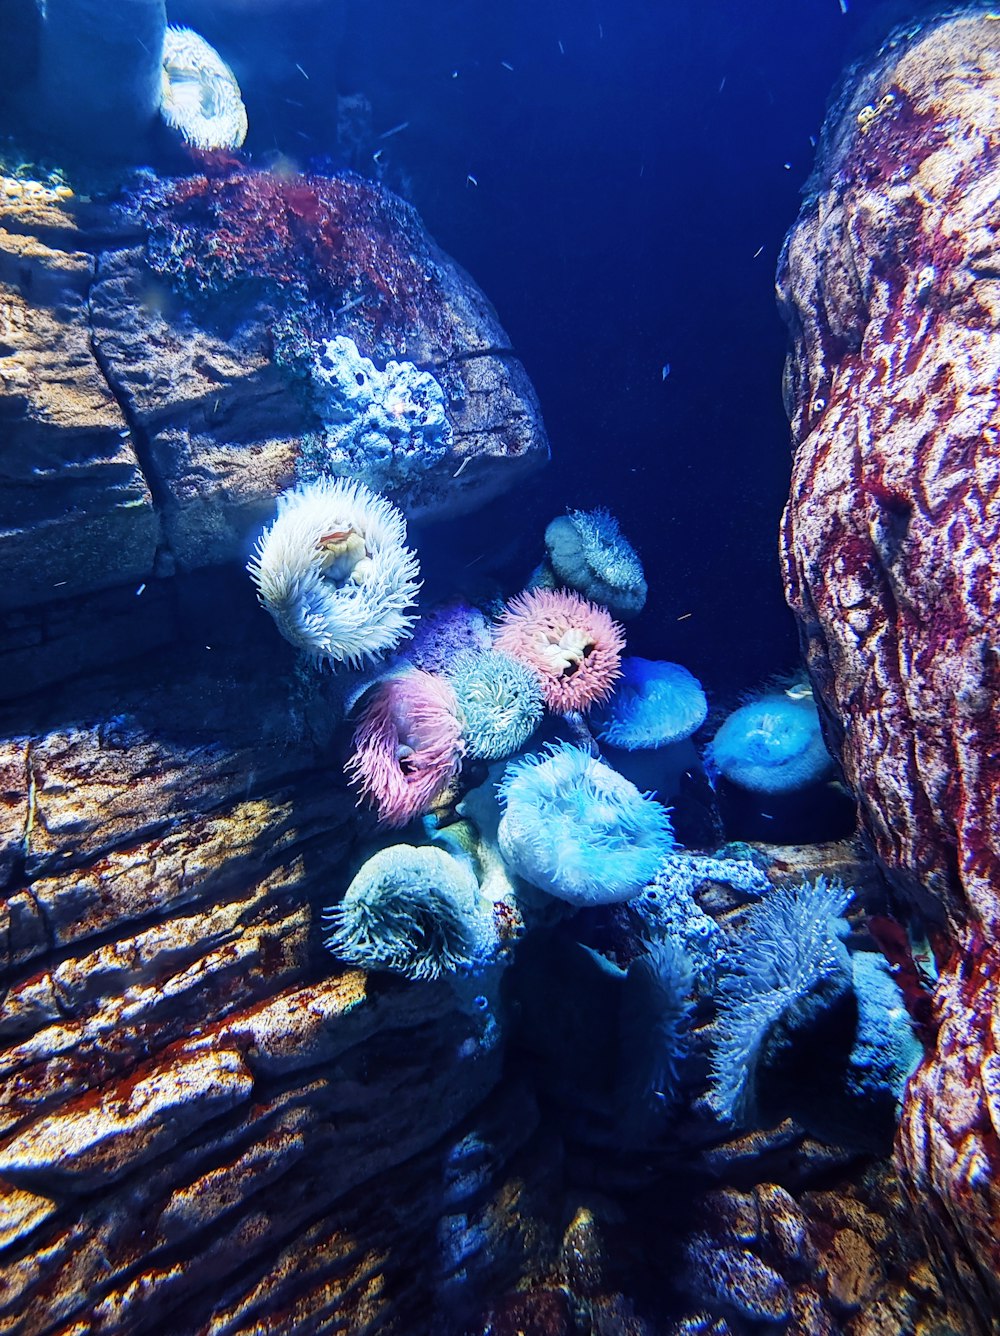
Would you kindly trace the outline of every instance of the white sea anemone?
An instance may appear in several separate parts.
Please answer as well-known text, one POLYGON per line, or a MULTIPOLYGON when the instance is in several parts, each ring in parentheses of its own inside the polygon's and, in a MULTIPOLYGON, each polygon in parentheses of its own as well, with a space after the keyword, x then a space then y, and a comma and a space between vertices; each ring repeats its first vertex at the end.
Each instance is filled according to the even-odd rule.
POLYGON ((166 29, 163 48, 161 114, 167 124, 180 132, 186 142, 202 150, 239 148, 247 137, 248 123, 240 89, 233 72, 211 45, 191 29, 172 26, 166 29))
POLYGON ((415 619, 411 609, 419 589, 419 568, 415 554, 405 546, 406 526, 402 514, 388 501, 357 482, 323 478, 285 493, 278 499, 278 517, 259 539, 247 568, 257 587, 260 601, 272 616, 282 636, 319 663, 346 663, 354 668, 380 658, 407 636, 415 619))

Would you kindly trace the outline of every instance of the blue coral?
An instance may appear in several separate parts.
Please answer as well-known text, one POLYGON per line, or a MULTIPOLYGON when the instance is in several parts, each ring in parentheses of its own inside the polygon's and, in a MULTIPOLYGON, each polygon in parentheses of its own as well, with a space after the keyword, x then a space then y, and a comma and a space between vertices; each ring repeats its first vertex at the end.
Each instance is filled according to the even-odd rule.
POLYGON ((765 793, 787 793, 819 781, 832 772, 832 762, 823 740, 818 713, 812 697, 794 698, 784 693, 769 693, 737 709, 723 723, 709 747, 708 761, 722 776, 745 789, 765 793))
POLYGON ((548 751, 521 759, 508 766, 498 791, 504 812, 499 829, 500 852, 509 866, 529 883, 575 905, 605 904, 630 899, 654 876, 662 859, 675 846, 668 812, 615 771, 577 747, 563 743, 550 746, 548 751))
POLYGON ((453 441, 442 386, 431 373, 405 361, 389 360, 382 370, 360 352, 354 341, 345 335, 328 340, 310 370, 314 399, 325 433, 324 443, 307 464, 324 474, 346 476, 364 481, 373 491, 390 493, 407 511, 412 509, 427 470, 445 456, 453 441))

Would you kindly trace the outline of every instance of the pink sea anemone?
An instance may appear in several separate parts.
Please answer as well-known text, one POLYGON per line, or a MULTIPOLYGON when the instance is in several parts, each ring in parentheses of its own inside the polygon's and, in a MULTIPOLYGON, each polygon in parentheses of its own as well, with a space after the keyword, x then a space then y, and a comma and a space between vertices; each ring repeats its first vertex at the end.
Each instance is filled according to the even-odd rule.
POLYGON ((494 633, 495 647, 530 667, 537 675, 549 709, 562 714, 584 710, 608 698, 620 673, 621 652, 625 644, 624 632, 605 609, 571 592, 540 589, 521 594, 509 602, 494 633))
POLYGON ((352 740, 355 750, 346 768, 350 779, 377 811, 380 824, 394 828, 402 827, 415 816, 425 814, 459 772, 462 754, 457 699, 448 681, 421 670, 410 670, 381 682, 366 706, 352 740))

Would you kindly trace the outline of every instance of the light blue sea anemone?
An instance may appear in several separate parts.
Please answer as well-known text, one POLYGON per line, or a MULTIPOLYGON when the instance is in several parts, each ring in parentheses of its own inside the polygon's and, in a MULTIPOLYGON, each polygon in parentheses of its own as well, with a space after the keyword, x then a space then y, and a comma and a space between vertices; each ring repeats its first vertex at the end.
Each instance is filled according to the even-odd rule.
POLYGON ((448 675, 459 703, 466 755, 490 760, 508 757, 522 747, 541 720, 544 707, 541 691, 535 676, 528 668, 501 651, 490 650, 480 654, 462 654, 452 668, 448 675))
POLYGON ((653 878, 662 858, 674 847, 673 832, 666 810, 605 764, 570 744, 560 743, 510 764, 498 789, 504 813, 499 826, 500 852, 510 867, 532 885, 574 905, 596 905, 628 900, 653 878))
POLYGON ((813 1027, 822 1015, 850 993, 852 982, 850 956, 839 935, 846 926, 841 919, 851 895, 840 882, 829 882, 821 876, 815 882, 775 890, 749 909, 743 926, 727 953, 728 970, 722 981, 714 1047, 712 1103, 722 1117, 744 1126, 758 1117, 761 1075, 776 1051, 787 1047, 791 1037, 813 1027))
POLYGON ((708 762, 725 778, 746 789, 764 793, 787 793, 822 780, 831 773, 833 764, 823 740, 818 713, 811 696, 795 699, 784 693, 771 693, 763 696, 737 709, 722 724, 708 750, 708 762))
POLYGON ((546 529, 545 540, 549 565, 560 582, 607 609, 615 617, 626 618, 636 615, 645 605, 647 587, 641 562, 633 547, 621 533, 618 521, 607 509, 600 508, 589 512, 574 510, 552 521, 546 529))
POLYGON ((324 944, 340 958, 367 969, 384 969, 418 980, 434 979, 453 971, 471 968, 485 961, 497 943, 491 904, 482 897, 476 877, 469 865, 437 847, 400 844, 378 851, 359 869, 340 903, 324 914, 329 930, 324 944))
POLYGON ((700 682, 685 668, 675 663, 652 661, 637 656, 622 659, 622 675, 609 702, 593 707, 589 722, 600 740, 614 747, 630 751, 663 747, 689 738, 704 722, 709 706, 700 682))

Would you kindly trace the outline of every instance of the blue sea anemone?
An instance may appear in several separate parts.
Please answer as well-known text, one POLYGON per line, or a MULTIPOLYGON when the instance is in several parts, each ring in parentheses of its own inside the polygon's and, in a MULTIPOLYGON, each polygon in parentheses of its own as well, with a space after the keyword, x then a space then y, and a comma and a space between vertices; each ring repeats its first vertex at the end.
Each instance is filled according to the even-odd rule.
POLYGON ((666 810, 605 764, 570 744, 561 743, 510 764, 498 789, 504 813, 499 826, 500 851, 510 867, 532 885, 574 905, 605 904, 629 899, 654 877, 661 860, 674 846, 671 824, 666 810))
POLYGON ((453 971, 472 968, 486 960, 497 942, 491 904, 483 898, 471 866, 438 847, 400 844, 381 850, 368 859, 351 882, 341 902, 323 915, 329 927, 325 945, 342 959, 362 967, 392 971, 417 980, 434 979, 453 971))
POLYGON ((696 972, 692 961, 678 939, 667 937, 649 944, 644 951, 630 962, 624 984, 620 1013, 619 1064, 621 1079, 619 1127, 629 1141, 644 1141, 652 1137, 679 1101, 681 1065, 688 1052, 688 1032, 695 1005, 696 972))
POLYGON ((724 721, 708 749, 708 761, 722 776, 745 789, 765 793, 787 793, 822 780, 831 773, 833 765, 823 739, 818 713, 811 695, 795 699, 785 693, 769 693, 737 709, 724 721))
POLYGON ((510 756, 522 747, 541 720, 544 708, 543 697, 535 675, 525 666, 501 651, 490 650, 480 654, 463 654, 452 667, 449 678, 458 700, 465 751, 470 756, 491 760, 510 756))
POLYGON ((637 656, 622 659, 622 675, 610 700, 591 711, 590 722, 599 739, 614 747, 630 751, 663 747, 690 737, 704 722, 709 706, 700 682, 685 668, 675 663, 652 661, 637 656))
POLYGON ((621 533, 618 521, 604 508, 588 512, 575 510, 552 521, 546 529, 545 538, 548 560, 554 574, 560 582, 592 601, 607 608, 613 616, 627 618, 636 615, 645 605, 647 587, 641 562, 634 549, 621 533))
POLYGON ((712 1102, 721 1117, 746 1126, 758 1116, 759 1080, 775 1050, 787 1045, 791 1035, 807 1029, 852 990, 850 954, 838 935, 846 926, 841 918, 851 895, 840 882, 829 882, 821 876, 814 883, 777 889, 749 909, 743 926, 727 953, 727 972, 722 981, 714 1047, 712 1102))

